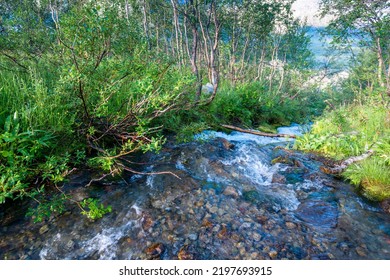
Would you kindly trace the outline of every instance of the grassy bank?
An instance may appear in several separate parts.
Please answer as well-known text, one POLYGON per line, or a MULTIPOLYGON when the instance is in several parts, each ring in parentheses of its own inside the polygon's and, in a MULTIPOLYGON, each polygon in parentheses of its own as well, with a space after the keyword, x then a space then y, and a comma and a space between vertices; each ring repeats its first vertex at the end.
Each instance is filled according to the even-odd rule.
POLYGON ((370 149, 374 151, 373 155, 367 159, 354 164, 350 165, 342 175, 356 185, 363 195, 372 200, 381 201, 390 197, 390 116, 388 108, 383 104, 375 102, 362 105, 354 105, 342 106, 332 111, 326 113, 316 120, 312 128, 311 132, 297 139, 296 144, 296 148, 307 151, 315 151, 331 157, 337 160, 345 159, 352 156, 360 155, 370 149))

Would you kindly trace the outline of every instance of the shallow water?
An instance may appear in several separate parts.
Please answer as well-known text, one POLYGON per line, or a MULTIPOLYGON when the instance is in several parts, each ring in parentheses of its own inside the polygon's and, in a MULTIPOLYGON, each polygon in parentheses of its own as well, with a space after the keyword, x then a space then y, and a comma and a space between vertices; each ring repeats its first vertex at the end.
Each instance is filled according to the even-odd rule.
MULTIPOLYGON (((225 134, 218 132, 206 131, 196 137, 197 141, 186 144, 167 144, 159 155, 148 154, 146 158, 151 164, 146 171, 151 172, 170 171, 178 175, 180 179, 168 174, 160 175, 126 175, 122 181, 101 183, 88 189, 76 187, 83 184, 84 174, 75 177, 64 189, 75 196, 92 195, 111 205, 113 212, 94 222, 79 214, 79 210, 73 207, 66 213, 47 222, 35 225, 27 218, 21 218, 3 226, 0 232, 0 259, 17 259, 390 259, 390 218, 376 205, 370 204, 355 194, 352 187, 318 171, 321 164, 308 155, 288 151, 275 147, 288 145, 288 139, 263 137, 240 133, 225 134)), ((297 127, 279 129, 283 133, 299 132, 297 127)))

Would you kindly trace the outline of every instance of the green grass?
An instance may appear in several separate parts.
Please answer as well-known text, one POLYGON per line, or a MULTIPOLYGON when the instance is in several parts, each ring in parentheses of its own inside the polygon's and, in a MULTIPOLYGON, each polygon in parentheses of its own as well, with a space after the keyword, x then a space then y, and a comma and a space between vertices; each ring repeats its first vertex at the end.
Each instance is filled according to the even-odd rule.
POLYGON ((380 157, 375 156, 360 163, 351 165, 344 173, 344 176, 349 179, 352 183, 361 187, 361 191, 364 196, 372 200, 380 201, 386 199, 390 197, 390 166, 383 161, 380 157))
POLYGON ((343 106, 320 117, 314 124, 310 132, 297 139, 295 144, 295 148, 307 151, 315 151, 329 156, 339 160, 345 159, 352 156, 360 155, 370 149, 374 150, 374 154, 369 158, 350 166, 342 175, 354 184, 359 187, 363 195, 370 199, 379 201, 390 198, 390 117, 388 108, 380 103, 370 103, 365 105, 355 105, 343 106))
POLYGON ((19 117, 19 122, 23 130, 49 130, 52 132, 69 132, 74 122, 75 115, 70 111, 71 100, 65 96, 54 91, 51 79, 44 79, 42 76, 49 73, 38 73, 38 69, 33 69, 30 74, 13 73, 6 71, 0 71, 0 123, 3 123, 8 116, 17 112, 19 117))

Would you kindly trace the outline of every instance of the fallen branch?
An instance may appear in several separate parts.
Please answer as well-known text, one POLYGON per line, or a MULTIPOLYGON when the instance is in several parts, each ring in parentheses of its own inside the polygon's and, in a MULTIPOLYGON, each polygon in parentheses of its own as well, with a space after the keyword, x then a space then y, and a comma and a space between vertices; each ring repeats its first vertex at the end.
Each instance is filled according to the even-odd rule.
POLYGON ((368 151, 362 154, 362 155, 351 157, 345 160, 338 165, 337 165, 334 167, 330 168, 323 166, 320 167, 321 171, 328 174, 339 174, 343 172, 348 166, 356 162, 361 161, 371 156, 374 152, 373 150, 368 150, 368 151))
POLYGON ((254 130, 250 130, 244 129, 237 127, 229 125, 219 125, 225 128, 241 132, 246 133, 252 134, 260 136, 271 137, 277 137, 292 138, 296 138, 296 136, 294 135, 286 134, 282 134, 266 133, 254 130))

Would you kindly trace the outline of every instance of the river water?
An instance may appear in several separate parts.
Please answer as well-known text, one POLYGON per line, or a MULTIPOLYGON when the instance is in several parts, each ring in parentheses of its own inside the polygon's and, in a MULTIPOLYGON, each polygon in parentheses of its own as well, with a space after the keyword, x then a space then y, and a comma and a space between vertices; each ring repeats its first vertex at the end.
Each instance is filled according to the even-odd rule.
MULTIPOLYGON (((147 154, 143 160, 150 163, 142 171, 149 172, 169 171, 181 178, 169 174, 159 175, 124 175, 122 180, 112 182, 106 181, 87 188, 82 187, 88 180, 88 173, 75 174, 63 188, 76 199, 92 196, 100 199, 104 204, 112 206, 113 211, 97 221, 92 221, 81 215, 76 207, 70 205, 66 213, 43 223, 33 224, 30 219, 14 213, 3 212, 0 233, 0 259, 390 259, 390 216, 384 213, 377 205, 368 203, 358 196, 350 185, 318 171, 321 164, 312 156, 283 149, 291 144, 288 139, 263 137, 240 133, 225 134, 220 132, 204 131, 192 143, 180 144, 169 142, 159 154, 147 154)), ((297 125, 290 128, 281 128, 280 132, 301 132, 297 125)))

